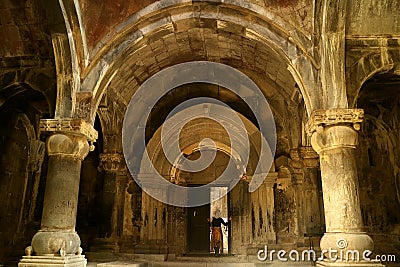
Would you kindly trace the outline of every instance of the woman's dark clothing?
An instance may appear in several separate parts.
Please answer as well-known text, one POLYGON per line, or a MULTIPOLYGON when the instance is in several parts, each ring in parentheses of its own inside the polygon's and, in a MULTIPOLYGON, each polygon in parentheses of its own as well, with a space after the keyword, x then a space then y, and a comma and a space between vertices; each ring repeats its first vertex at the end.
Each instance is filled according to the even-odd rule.
POLYGON ((228 224, 228 222, 226 222, 221 218, 217 218, 213 217, 211 223, 210 222, 211 230, 211 250, 215 250, 215 253, 218 254, 222 252, 223 246, 223 238, 221 226, 222 223, 225 226, 229 225, 228 224))
POLYGON ((222 224, 225 226, 229 225, 228 224, 228 222, 226 222, 221 218, 217 218, 213 217, 211 223, 211 227, 221 227, 221 223, 222 224))

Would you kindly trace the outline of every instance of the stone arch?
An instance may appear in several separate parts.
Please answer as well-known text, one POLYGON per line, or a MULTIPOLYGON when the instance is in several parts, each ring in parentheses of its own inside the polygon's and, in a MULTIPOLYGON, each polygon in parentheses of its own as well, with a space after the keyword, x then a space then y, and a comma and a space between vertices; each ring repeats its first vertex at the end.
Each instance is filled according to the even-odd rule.
POLYGON ((65 28, 67 32, 72 58, 72 65, 76 67, 78 66, 83 70, 88 64, 88 49, 87 45, 85 29, 84 25, 82 21, 81 12, 80 6, 78 1, 70 1, 61 0, 59 3, 62 14, 65 24, 65 28))
POLYGON ((54 114, 56 102, 55 88, 55 84, 47 76, 43 77, 41 72, 34 69, 27 69, 23 71, 15 71, 8 73, 2 75, 3 80, 7 80, 11 77, 12 81, 9 81, 1 85, 0 92, 0 107, 12 98, 29 91, 34 91, 39 93, 43 95, 46 100, 49 110, 49 114, 54 114))
MULTIPOLYGON (((184 140, 172 140, 175 142, 179 142, 182 152, 188 154, 195 152, 198 147, 200 141, 207 137, 210 138, 211 136, 208 130, 213 124, 207 123, 205 120, 198 122, 196 120, 196 127, 190 127, 184 128, 180 134, 185 137, 184 140)), ((161 126, 155 133, 147 145, 147 150, 151 161, 160 174, 164 176, 173 174, 174 166, 177 161, 173 162, 168 162, 168 159, 164 156, 161 138, 161 126)), ((257 127, 250 121, 242 115, 238 113, 238 115, 242 120, 247 130, 250 144, 250 155, 246 169, 246 173, 250 179, 251 178, 256 168, 261 150, 260 140, 259 137, 260 133, 257 127)), ((218 131, 212 138, 216 145, 216 149, 234 158, 240 162, 240 152, 232 150, 230 142, 222 137, 218 131)), ((142 165, 140 169, 144 168, 146 167, 142 165)), ((266 173, 270 170, 264 170, 266 173)))
MULTIPOLYGON (((140 233, 141 242, 150 243, 155 240, 158 240, 157 245, 161 251, 167 246, 171 246, 179 251, 185 252, 188 248, 186 238, 188 234, 186 227, 185 215, 181 214, 184 208, 169 206, 151 197, 146 193, 142 192, 142 203, 143 207, 142 212, 142 229, 140 233), (169 216, 177 216, 177 220, 168 221, 166 224, 162 223, 164 211, 169 216), (183 230, 179 234, 175 231, 169 231, 169 229, 179 228, 183 230), (180 247, 175 248, 176 244, 180 244, 180 247)), ((184 127, 181 133, 185 138, 181 144, 181 148, 184 153, 195 153, 198 146, 199 141, 205 137, 212 138, 216 145, 216 149, 229 157, 233 154, 239 154, 232 151, 230 144, 217 132, 213 130, 214 135, 210 136, 210 126, 206 121, 201 122, 193 122, 194 127, 184 127)), ((186 185, 179 180, 171 181, 174 171, 175 166, 168 161, 163 155, 161 139, 161 127, 155 133, 148 143, 147 148, 151 162, 155 163, 155 167, 164 178, 178 185, 186 185)), ((237 185, 242 189, 243 183, 248 184, 252 177, 252 172, 257 164, 258 156, 260 152, 259 141, 256 136, 258 129, 255 125, 238 112, 238 116, 243 120, 249 135, 251 149, 249 162, 248 166, 253 165, 248 168, 247 179, 241 179, 237 185)), ((142 179, 153 178, 149 176, 143 176, 142 179)), ((238 192, 236 188, 235 197, 239 197, 238 192)), ((246 190, 245 194, 249 197, 250 193, 246 190)), ((236 241, 238 246, 242 242, 236 241)), ((197 182, 192 180, 191 182, 197 182)))
MULTIPOLYGON (((24 108, 25 102, 17 103, 24 98, 24 92, 22 88, 19 94, 10 95, 5 104, 0 109, 0 120, 2 127, 0 131, 1 140, 0 141, 0 152, 2 156, 2 160, 0 163, 0 186, 2 189, 2 195, 1 200, 4 204, 1 210, 0 226, 4 229, 2 245, 5 247, 0 255, 0 260, 4 262, 11 259, 12 252, 18 247, 24 247, 36 230, 36 223, 40 222, 37 211, 42 207, 43 190, 39 190, 40 185, 43 181, 41 174, 42 164, 44 160, 45 148, 44 142, 40 141, 38 137, 39 133, 35 126, 38 121, 35 120, 40 112, 36 113, 30 109, 30 115, 24 108)), ((45 97, 41 96, 41 100, 45 97)))
MULTIPOLYGON (((364 225, 373 238, 377 248, 377 254, 384 247, 388 239, 394 246, 398 246, 398 240, 391 239, 391 235, 398 233, 400 218, 397 212, 392 212, 392 210, 398 210, 400 206, 400 183, 399 176, 400 172, 399 157, 399 138, 400 134, 399 127, 400 123, 399 119, 400 109, 400 75, 396 75, 397 62, 392 61, 392 64, 382 65, 376 65, 368 74, 372 75, 362 86, 357 96, 355 105, 359 108, 363 108, 365 121, 362 125, 359 136, 359 140, 357 164, 360 173, 359 178, 361 207, 364 225), (382 68, 389 69, 381 72, 382 68)), ((386 250, 396 253, 391 247, 386 250)))
POLYGON ((385 73, 390 71, 399 72, 400 70, 400 58, 393 52, 389 50, 383 49, 378 52, 371 52, 361 56, 350 68, 347 72, 347 94, 349 106, 351 108, 356 106, 357 100, 359 96, 360 91, 363 85, 370 79, 376 75, 381 73, 385 73))
POLYGON ((27 136, 29 141, 32 141, 37 139, 37 134, 31 122, 26 114, 22 113, 21 113, 17 115, 16 114, 15 122, 16 124, 21 123, 21 124, 25 130, 27 136))
MULTIPOLYGON (((193 6, 186 3, 166 8, 161 12, 157 12, 157 16, 151 13, 147 14, 151 8, 139 12, 120 25, 116 35, 106 38, 102 44, 83 76, 81 91, 89 91, 93 93, 94 103, 91 119, 92 120, 103 94, 114 78, 122 64, 126 62, 127 58, 134 53, 139 53, 146 46, 149 40, 155 41, 166 35, 174 33, 179 23, 195 23, 200 28, 205 28, 211 24, 215 27, 223 28, 239 37, 246 37, 252 40, 257 45, 265 46, 282 60, 294 78, 304 98, 308 113, 319 106, 318 93, 312 86, 316 86, 314 80, 317 75, 317 68, 312 55, 307 52, 311 47, 311 41, 299 33, 291 26, 281 21, 265 10, 260 10, 256 13, 252 5, 245 7, 237 1, 229 5, 209 5, 213 7, 197 13, 192 10, 193 6), (230 11, 232 15, 223 14, 222 10, 230 11), (249 16, 253 21, 249 24, 249 16)), ((138 81, 139 85, 147 77, 141 77, 138 81)))
POLYGON ((263 7, 249 1, 245 2, 238 0, 233 0, 228 3, 224 3, 220 0, 195 1, 187 0, 176 0, 172 1, 160 0, 149 5, 138 12, 130 16, 127 20, 116 27, 115 34, 105 36, 95 47, 91 52, 90 58, 92 59, 96 58, 99 51, 104 49, 104 44, 109 43, 117 35, 125 31, 133 23, 147 18, 152 15, 155 11, 159 12, 160 9, 168 9, 170 10, 182 6, 193 6, 195 10, 200 11, 199 6, 204 2, 208 4, 220 7, 223 6, 232 6, 232 11, 236 10, 242 12, 245 10, 254 14, 257 14, 278 29, 292 35, 292 42, 301 44, 301 46, 307 47, 307 43, 311 45, 310 39, 306 35, 291 24, 281 18, 263 7))
MULTIPOLYGON (((78 112, 82 112, 76 102, 76 95, 80 87, 80 75, 81 71, 87 64, 87 47, 84 27, 81 18, 81 14, 79 5, 79 1, 69 1, 59 0, 61 1, 50 2, 43 5, 48 21, 47 29, 51 38, 51 46, 54 58, 50 61, 52 66, 55 64, 54 76, 50 78, 56 83, 52 88, 55 92, 57 101, 54 105, 54 118, 71 118, 75 116, 75 108, 78 112)), ((42 62, 39 62, 39 69, 42 68, 42 62)))

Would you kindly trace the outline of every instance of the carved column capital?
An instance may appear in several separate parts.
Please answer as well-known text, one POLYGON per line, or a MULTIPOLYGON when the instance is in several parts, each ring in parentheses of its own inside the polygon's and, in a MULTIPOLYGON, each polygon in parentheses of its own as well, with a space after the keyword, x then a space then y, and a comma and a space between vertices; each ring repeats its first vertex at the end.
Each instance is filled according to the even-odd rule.
POLYGON ((299 153, 303 163, 306 168, 314 168, 319 166, 319 157, 315 150, 310 146, 299 147, 299 153))
POLYGON ((57 156, 57 155, 61 156, 70 157, 82 161, 86 157, 89 152, 89 145, 85 137, 76 135, 72 135, 56 133, 47 138, 46 142, 47 150, 49 156, 57 156))
POLYGON ((363 120, 363 109, 331 109, 329 110, 317 110, 313 112, 307 124, 307 129, 310 134, 312 134, 311 141, 312 146, 318 154, 325 150, 341 147, 356 148, 358 134, 357 132, 360 128, 360 124, 363 120))
POLYGON ((91 124, 80 118, 64 118, 62 119, 44 119, 40 120, 40 132, 60 133, 64 134, 73 135, 84 136, 87 140, 91 142, 95 142, 98 137, 98 133, 91 124))
POLYGON ((124 166, 125 168, 124 162, 124 158, 122 154, 116 153, 103 153, 101 154, 100 155, 100 161, 99 168, 100 170, 104 170, 110 172, 117 172, 124 171, 124 166))
POLYGON ((360 130, 360 124, 363 120, 364 116, 364 109, 328 109, 326 110, 314 110, 311 115, 307 123, 306 128, 308 133, 311 134, 318 131, 322 128, 329 126, 338 125, 351 125, 356 130, 360 130))
POLYGON ((264 181, 264 184, 269 188, 273 188, 276 183, 276 182, 278 178, 278 173, 276 172, 271 172, 269 173, 268 173, 264 181))

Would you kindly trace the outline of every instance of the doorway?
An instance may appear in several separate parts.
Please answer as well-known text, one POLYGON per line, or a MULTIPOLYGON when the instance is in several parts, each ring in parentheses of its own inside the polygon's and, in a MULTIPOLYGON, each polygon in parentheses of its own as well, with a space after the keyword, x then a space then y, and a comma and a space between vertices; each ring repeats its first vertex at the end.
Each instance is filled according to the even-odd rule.
MULTIPOLYGON (((228 187, 212 187, 210 191, 210 195, 211 199, 218 199, 210 203, 210 218, 215 217, 215 215, 218 211, 220 213, 220 217, 227 223, 229 219, 228 208, 228 187)), ((222 249, 221 253, 228 254, 229 250, 229 244, 230 238, 229 231, 230 227, 229 224, 226 226, 221 224, 222 236, 222 249)), ((214 250, 212 247, 210 251, 214 250)), ((211 240, 211 234, 210 236, 210 242, 211 240)))
POLYGON ((210 230, 208 220, 210 213, 210 203, 202 206, 196 207, 192 207, 188 208, 188 249, 189 253, 198 253, 200 254, 209 253, 210 243, 209 234, 210 230))
MULTIPOLYGON (((229 200, 227 192, 228 187, 224 186, 219 187, 212 187, 209 192, 210 200, 218 198, 217 200, 205 205, 194 207, 188 207, 188 227, 187 229, 188 253, 193 254, 208 254, 214 250, 210 247, 211 243, 211 235, 209 219, 215 216, 217 210, 219 211, 222 219, 226 222, 228 222, 229 215, 228 210, 229 204, 228 200, 229 200)), ((220 251, 224 254, 228 254, 230 245, 230 225, 226 226, 222 225, 223 243, 223 251, 220 251)))
MULTIPOLYGON (((204 254, 209 255, 210 251, 214 251, 214 248, 211 248, 211 230, 209 220, 215 216, 216 210, 219 210, 221 218, 226 222, 228 222, 229 215, 228 211, 229 203, 228 191, 229 185, 225 183, 214 183, 212 187, 208 187, 201 196, 188 196, 191 197, 200 197, 205 200, 203 203, 211 203, 201 206, 187 208, 187 253, 194 254, 204 254)), ((230 161, 230 156, 221 151, 217 151, 216 157, 209 167, 199 172, 193 173, 180 172, 179 177, 184 179, 188 186, 201 186, 207 184, 209 185, 224 173, 230 161)), ((222 226, 223 248, 219 253, 229 254, 230 238, 230 226, 222 226)), ((188 160, 197 160, 200 156, 199 150, 187 156, 188 160)), ((203 156, 207 157, 208 150, 202 150, 203 156)), ((233 176, 238 176, 240 173, 232 173, 233 176)))

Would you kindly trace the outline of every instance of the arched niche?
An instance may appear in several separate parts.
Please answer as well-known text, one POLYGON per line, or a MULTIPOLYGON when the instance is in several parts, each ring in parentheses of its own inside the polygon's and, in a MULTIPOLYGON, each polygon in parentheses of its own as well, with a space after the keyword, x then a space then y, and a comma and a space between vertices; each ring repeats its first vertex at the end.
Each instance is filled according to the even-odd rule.
POLYGON ((388 252, 399 253, 399 251, 394 247, 398 246, 398 241, 394 236, 400 235, 400 215, 398 211, 400 207, 400 130, 400 76, 390 72, 376 74, 363 84, 357 99, 357 107, 364 109, 365 115, 365 119, 359 134, 359 142, 357 162, 359 167, 360 198, 363 218, 366 229, 374 239, 377 253, 381 252, 390 253, 388 252))

